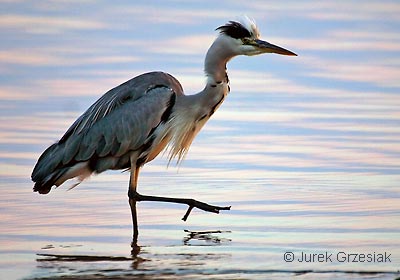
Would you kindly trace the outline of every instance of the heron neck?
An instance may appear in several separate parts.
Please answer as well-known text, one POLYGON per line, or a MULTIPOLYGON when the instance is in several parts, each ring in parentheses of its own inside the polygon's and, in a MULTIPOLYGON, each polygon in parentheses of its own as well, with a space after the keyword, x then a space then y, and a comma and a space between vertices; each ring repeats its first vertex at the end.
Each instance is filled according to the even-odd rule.
POLYGON ((204 68, 206 75, 209 79, 208 83, 215 83, 228 82, 227 78, 226 69, 226 65, 228 62, 234 55, 230 49, 230 48, 225 45, 224 41, 219 38, 217 38, 211 46, 208 51, 206 55, 204 68))

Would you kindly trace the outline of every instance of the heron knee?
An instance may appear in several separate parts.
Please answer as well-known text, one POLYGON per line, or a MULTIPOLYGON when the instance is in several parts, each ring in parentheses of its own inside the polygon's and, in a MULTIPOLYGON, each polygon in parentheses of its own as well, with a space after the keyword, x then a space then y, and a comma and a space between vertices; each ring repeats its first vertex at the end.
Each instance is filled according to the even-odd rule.
POLYGON ((129 199, 131 199, 137 201, 141 201, 142 196, 134 190, 129 189, 128 191, 128 195, 129 199))

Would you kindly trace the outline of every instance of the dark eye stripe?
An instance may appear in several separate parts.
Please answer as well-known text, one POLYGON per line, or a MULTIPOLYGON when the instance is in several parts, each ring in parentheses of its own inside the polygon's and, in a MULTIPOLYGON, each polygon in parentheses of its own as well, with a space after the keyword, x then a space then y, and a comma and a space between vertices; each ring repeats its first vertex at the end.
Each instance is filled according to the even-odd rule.
POLYGON ((246 29, 243 25, 239 23, 234 21, 231 21, 226 24, 217 28, 216 30, 219 30, 221 34, 225 34, 233 38, 238 39, 249 37, 251 37, 252 36, 249 30, 246 29))

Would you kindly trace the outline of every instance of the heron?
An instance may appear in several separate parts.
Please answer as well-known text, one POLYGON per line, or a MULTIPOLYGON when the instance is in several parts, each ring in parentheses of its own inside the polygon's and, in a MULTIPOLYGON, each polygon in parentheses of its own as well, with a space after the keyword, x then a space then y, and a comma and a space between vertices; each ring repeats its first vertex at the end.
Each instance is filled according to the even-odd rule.
POLYGON ((187 204, 189 207, 183 219, 185 220, 194 207, 207 211, 217 213, 221 210, 227 210, 231 208, 210 205, 193 199, 159 197, 142 195, 137 192, 138 176, 143 165, 151 161, 164 150, 168 151, 169 161, 175 159, 178 163, 182 161, 196 135, 224 101, 230 89, 226 65, 234 57, 240 55, 252 56, 269 53, 291 56, 297 56, 293 52, 260 39, 260 33, 255 21, 246 16, 230 21, 216 29, 218 34, 206 54, 204 65, 206 84, 203 90, 196 94, 185 95, 179 81, 168 73, 160 72, 150 72, 135 77, 105 93, 78 118, 58 141, 47 148, 38 159, 31 176, 34 185, 33 190, 41 194, 47 194, 53 186, 58 187, 68 180, 77 179, 76 185, 93 174, 98 174, 108 170, 130 170, 128 197, 132 215, 133 239, 138 240, 136 201, 161 201, 187 204))

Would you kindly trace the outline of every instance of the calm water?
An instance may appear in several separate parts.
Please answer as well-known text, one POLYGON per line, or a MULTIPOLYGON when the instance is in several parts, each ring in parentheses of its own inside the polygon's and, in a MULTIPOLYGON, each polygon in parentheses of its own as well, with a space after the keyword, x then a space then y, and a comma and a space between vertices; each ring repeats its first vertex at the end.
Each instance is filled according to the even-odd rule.
POLYGON ((203 2, 198 4, 177 1, 172 7, 162 3, 132 2, 105 3, 86 1, 50 1, 26 3, 1 1, 0 34, 2 38, 0 49, 0 186, 0 279, 88 279, 288 279, 394 279, 400 276, 400 93, 400 42, 399 3, 390 1, 364 1, 361 7, 358 2, 260 1, 203 2), (138 203, 141 252, 131 257, 131 218, 127 199, 128 173, 108 172, 92 178, 71 191, 65 185, 45 196, 31 192, 30 173, 41 152, 60 137, 73 121, 105 91, 140 73, 152 70, 167 70, 180 80, 188 94, 198 92, 203 86, 202 65, 204 54, 214 38, 213 29, 244 12, 255 18, 265 39, 299 53, 297 58, 268 55, 255 58, 238 57, 228 65, 232 91, 223 105, 196 139, 183 165, 166 167, 167 157, 161 157, 145 167, 140 175, 139 191, 144 194, 193 198, 222 206, 231 205, 233 209, 217 215, 194 210, 187 222, 180 221, 186 210, 185 206, 148 202, 138 203))

